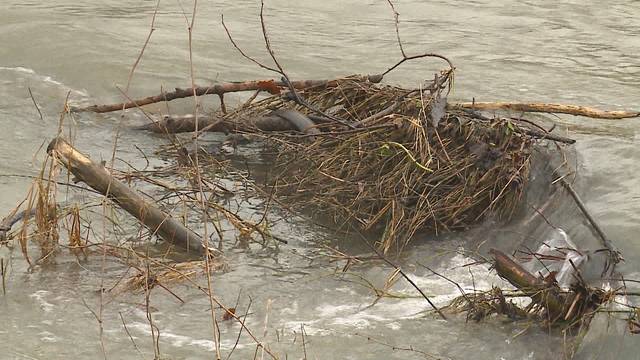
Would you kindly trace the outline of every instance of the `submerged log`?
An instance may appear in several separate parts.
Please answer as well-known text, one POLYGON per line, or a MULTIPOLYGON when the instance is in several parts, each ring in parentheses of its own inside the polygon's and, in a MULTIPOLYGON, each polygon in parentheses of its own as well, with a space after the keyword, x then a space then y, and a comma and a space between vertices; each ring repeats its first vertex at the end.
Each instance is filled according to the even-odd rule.
MULTIPOLYGON (((12 228, 15 224, 36 215, 37 208, 33 207, 34 208, 18 211, 17 207, 8 215, 0 221, 0 245, 7 240, 7 234, 12 228)), ((49 206, 49 214, 55 214, 56 208, 58 208, 62 205, 58 204, 54 204, 49 206)), ((51 215, 52 219, 55 215, 51 215)))
MULTIPOLYGON (((171 116, 165 115, 159 120, 140 126, 133 128, 136 130, 145 130, 157 133, 180 133, 196 131, 196 119, 194 115, 171 116)), ((198 131, 227 132, 229 131, 227 124, 221 119, 209 116, 198 116, 198 131)))
MULTIPOLYGON (((273 131, 290 131, 295 130, 309 134, 318 134, 319 130, 315 126, 315 122, 305 115, 297 111, 288 109, 278 109, 271 113, 271 114, 243 121, 239 120, 232 121, 210 116, 198 116, 197 131, 225 132, 224 133, 243 131, 259 130, 268 132, 273 131)), ((164 116, 161 120, 134 128, 137 130, 146 130, 158 133, 180 133, 196 131, 196 117, 193 115, 185 115, 181 116, 164 116)))
POLYGON ((148 228, 153 234, 157 234, 162 239, 188 251, 194 251, 200 254, 204 251, 203 242, 200 236, 187 228, 168 214, 150 204, 138 193, 113 177, 103 166, 94 162, 74 148, 62 138, 58 137, 51 141, 47 149, 48 153, 54 156, 72 173, 80 180, 99 192, 113 200, 121 207, 135 217, 148 228))
POLYGON ((7 234, 17 222, 35 215, 37 209, 33 208, 33 209, 16 212, 17 208, 10 214, 3 219, 0 223, 0 245, 7 240, 7 234))

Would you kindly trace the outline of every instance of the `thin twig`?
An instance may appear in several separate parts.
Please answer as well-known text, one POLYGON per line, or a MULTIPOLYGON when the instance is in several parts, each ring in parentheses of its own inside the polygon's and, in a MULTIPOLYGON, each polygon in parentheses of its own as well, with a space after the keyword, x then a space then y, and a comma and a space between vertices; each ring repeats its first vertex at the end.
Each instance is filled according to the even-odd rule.
POLYGON ((132 67, 128 76, 127 84, 125 88, 125 93, 128 93, 133 76, 136 69, 141 59, 153 33, 156 30, 155 25, 156 16, 160 5, 160 0, 158 0, 153 14, 149 32, 142 48, 132 67))
POLYGON ((392 71, 404 63, 404 62, 422 58, 431 57, 439 58, 447 62, 451 70, 455 69, 452 62, 446 57, 435 53, 424 53, 419 55, 407 56, 403 57, 402 59, 382 73, 381 75, 384 76, 392 71))
POLYGON ((141 355, 143 355, 139 348, 135 342, 131 334, 128 329, 122 314, 122 312, 118 312, 119 315, 123 325, 123 327, 125 331, 133 345, 137 352, 141 355))
POLYGON ((390 6, 392 10, 394 15, 396 35, 397 37, 397 42, 401 53, 404 59, 407 57, 403 48, 402 42, 400 37, 399 28, 399 15, 400 15, 396 10, 394 5, 391 0, 387 0, 387 1, 390 6))
POLYGON ((35 100, 34 96, 30 87, 28 87, 28 91, 31 99, 38 113, 41 120, 44 121, 44 119, 43 115, 38 106, 36 101, 35 100))
POLYGON ((624 260, 624 259, 621 253, 608 238, 600 226, 587 209, 584 203, 568 181, 563 177, 559 177, 560 182, 571 196, 585 217, 599 236, 602 244, 609 252, 609 256, 602 273, 604 275, 612 266, 612 272, 615 268, 615 265, 624 260))
POLYGON ((356 231, 362 241, 382 260, 389 265, 396 269, 409 284, 420 293, 420 294, 429 304, 440 316, 444 320, 448 320, 444 314, 415 283, 400 267, 391 261, 381 253, 376 247, 369 243, 365 237, 358 231, 356 231))

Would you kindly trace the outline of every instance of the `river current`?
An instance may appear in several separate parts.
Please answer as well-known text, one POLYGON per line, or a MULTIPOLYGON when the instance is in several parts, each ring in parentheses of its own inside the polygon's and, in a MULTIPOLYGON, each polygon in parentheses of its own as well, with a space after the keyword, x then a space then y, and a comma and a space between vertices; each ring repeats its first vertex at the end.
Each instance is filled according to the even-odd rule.
MULTIPOLYGON (((362 278, 381 288, 393 269, 378 261, 354 266, 351 277, 334 274, 341 264, 329 263, 323 245, 336 246, 353 255, 368 252, 357 240, 344 239, 301 219, 276 226, 274 231, 290 243, 276 248, 231 249, 227 255, 230 271, 214 274, 213 287, 216 296, 231 307, 239 297, 238 310, 245 310, 252 299, 247 325, 255 335, 283 358, 310 358, 353 359, 561 359, 564 339, 534 326, 523 334, 523 326, 497 320, 486 323, 467 322, 460 316, 444 322, 428 312, 430 306, 402 279, 391 290, 400 297, 378 300, 362 278)), ((433 1, 399 0, 394 3, 400 15, 400 33, 407 53, 435 52, 449 57, 457 67, 453 98, 468 101, 524 101, 570 103, 610 109, 640 110, 640 2, 629 0, 597 1, 433 1)), ((32 177, 39 171, 45 145, 56 135, 59 115, 67 95, 73 104, 122 102, 121 92, 148 33, 156 2, 148 0, 0 0, 0 213, 8 213, 25 195, 32 177)), ((78 264, 73 257, 61 257, 55 264, 30 270, 18 249, 1 255, 12 261, 4 295, 0 295, 0 359, 101 359, 153 359, 151 331, 140 293, 119 296, 104 307, 101 335, 94 313, 102 279, 113 284, 125 269, 117 262, 78 264)), ((387 1, 297 1, 267 0, 265 16, 273 48, 293 79, 324 79, 356 73, 380 73, 400 58, 392 14, 387 1)), ((575 184, 585 203, 627 260, 618 268, 628 279, 640 279, 640 178, 640 126, 637 120, 610 121, 563 116, 557 118, 564 135, 578 140, 572 151, 579 179, 575 184)), ((533 247, 555 234, 550 229, 526 227, 526 219, 516 219, 516 223, 497 227, 487 223, 467 232, 416 241, 397 261, 440 307, 459 294, 454 286, 419 265, 426 265, 466 287, 489 289, 492 284, 505 285, 483 265, 465 267, 474 261, 463 249, 494 246, 510 251, 527 241, 533 247)), ((199 1, 193 31, 193 66, 196 84, 268 78, 274 76, 241 57, 229 42, 221 25, 221 13, 237 42, 253 57, 267 62, 259 22, 259 1, 199 1)), ((130 96, 158 94, 162 88, 189 87, 191 82, 186 19, 191 19, 192 1, 161 1, 153 34, 131 82, 130 96)), ((159 289, 152 293, 152 315, 160 331, 159 346, 162 359, 212 359, 215 353, 208 299, 186 283, 171 287, 186 303, 159 289)), ((140 125, 144 119, 139 116, 81 114, 72 125, 78 146, 96 158, 110 159, 116 126, 140 125)), ((640 359, 640 343, 623 330, 599 322, 592 328, 577 356, 583 359, 640 359)), ((594 246, 593 235, 576 209, 560 204, 547 216, 579 246, 594 246)), ((136 163, 140 150, 150 154, 166 141, 160 137, 134 131, 124 131, 119 139, 118 156, 136 163)), ((405 66, 385 81, 413 87, 446 65, 436 59, 405 66)), ((225 357, 233 347, 240 327, 236 322, 221 322, 221 349, 225 357)), ((253 358, 256 344, 244 334, 232 357, 253 358)), ((189 112, 193 102, 180 100, 171 106, 173 112, 189 112)), ((204 107, 217 107, 215 99, 203 98, 204 107)), ((534 190, 527 196, 534 201, 546 193, 534 190)))

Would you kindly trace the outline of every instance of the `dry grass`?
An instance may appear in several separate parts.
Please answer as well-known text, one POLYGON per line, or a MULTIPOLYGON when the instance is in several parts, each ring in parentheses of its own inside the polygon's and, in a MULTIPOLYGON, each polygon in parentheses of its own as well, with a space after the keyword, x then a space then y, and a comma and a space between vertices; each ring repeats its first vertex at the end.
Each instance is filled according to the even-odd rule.
MULTIPOLYGON (((422 89, 407 89, 370 83, 358 75, 340 80, 337 87, 307 89, 299 94, 320 111, 353 124, 352 128, 328 119, 318 125, 321 135, 300 135, 277 133, 262 133, 256 129, 245 130, 254 134, 261 134, 276 151, 275 167, 280 175, 274 182, 277 196, 301 207, 311 208, 331 216, 337 224, 354 223, 363 230, 376 229, 383 233, 379 246, 385 251, 402 249, 418 231, 442 232, 465 228, 491 214, 507 219, 512 215, 527 183, 533 139, 518 132, 517 125, 501 119, 483 121, 466 112, 443 110, 452 75, 452 71, 443 71, 433 82, 422 89)), ((308 114, 310 110, 280 96, 273 96, 228 114, 225 118, 239 121, 267 113, 272 109, 293 107, 308 114)))

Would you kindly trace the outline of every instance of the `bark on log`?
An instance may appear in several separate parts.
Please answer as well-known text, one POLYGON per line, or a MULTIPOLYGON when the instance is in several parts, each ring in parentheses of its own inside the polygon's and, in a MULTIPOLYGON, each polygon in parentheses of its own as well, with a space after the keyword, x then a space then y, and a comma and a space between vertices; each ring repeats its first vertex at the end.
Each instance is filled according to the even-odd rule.
POLYGON ((503 110, 519 112, 563 113, 578 116, 582 116, 601 119, 617 119, 634 118, 640 116, 640 112, 634 111, 605 111, 593 108, 581 106, 547 103, 520 103, 498 102, 465 102, 463 103, 451 103, 447 104, 447 108, 451 110, 470 109, 480 111, 488 111, 503 110))
POLYGON ((235 130, 246 130, 252 127, 266 132, 279 131, 294 131, 299 130, 298 127, 289 120, 279 116, 275 115, 268 115, 246 121, 247 124, 238 123, 234 129, 235 130))
MULTIPOLYGON (((195 116, 193 115, 173 116, 165 115, 162 119, 157 121, 133 128, 136 130, 145 130, 163 134, 168 133, 177 133, 192 132, 196 130, 195 121, 195 116)), ((198 130, 200 131, 204 130, 214 132, 228 132, 229 130, 226 123, 221 119, 209 116, 198 116, 198 130)))
POLYGON ((152 233, 180 248, 200 254, 204 252, 203 243, 201 237, 164 212, 150 204, 138 193, 113 177, 103 166, 94 162, 74 148, 62 138, 58 137, 49 144, 47 151, 51 155, 55 154, 56 158, 72 173, 79 179, 94 189, 114 200, 118 205, 135 217, 142 223, 149 228, 152 233))
MULTIPOLYGON (((223 83, 210 86, 195 87, 195 96, 210 95, 222 95, 226 93, 233 92, 262 90, 270 92, 272 94, 279 94, 281 90, 289 88, 284 82, 272 80, 258 80, 254 81, 223 83)), ((76 111, 89 111, 99 113, 103 113, 147 105, 149 104, 194 96, 194 88, 176 88, 174 92, 169 92, 135 100, 125 103, 98 105, 93 105, 88 107, 73 109, 76 111)), ((292 84, 295 89, 301 89, 324 86, 329 87, 336 86, 339 80, 302 80, 300 81, 293 81, 292 84)), ((382 75, 371 75, 363 78, 376 84, 382 80, 382 75)))
POLYGON ((564 314, 566 299, 560 294, 557 285, 553 284, 547 284, 543 281, 530 273, 519 264, 514 261, 508 256, 502 252, 496 249, 492 249, 488 252, 493 256, 495 262, 494 266, 498 274, 507 281, 530 297, 535 303, 545 307, 549 312, 551 320, 560 319, 564 314))

